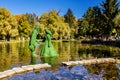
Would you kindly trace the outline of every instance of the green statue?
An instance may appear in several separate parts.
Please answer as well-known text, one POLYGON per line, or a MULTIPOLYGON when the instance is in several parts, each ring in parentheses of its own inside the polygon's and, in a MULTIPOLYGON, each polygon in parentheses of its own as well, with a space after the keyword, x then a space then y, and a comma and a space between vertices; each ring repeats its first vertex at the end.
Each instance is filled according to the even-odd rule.
POLYGON ((36 49, 36 45, 39 41, 37 39, 37 35, 39 31, 39 26, 35 26, 35 27, 32 32, 29 43, 29 48, 31 51, 32 52, 31 56, 32 60, 31 58, 31 63, 35 63, 37 55, 35 49, 36 49))
POLYGON ((50 30, 46 29, 45 28, 45 33, 46 33, 45 38, 44 42, 45 40, 44 45, 41 51, 40 56, 49 57, 54 57, 58 56, 58 55, 52 44, 51 39, 52 34, 50 30))

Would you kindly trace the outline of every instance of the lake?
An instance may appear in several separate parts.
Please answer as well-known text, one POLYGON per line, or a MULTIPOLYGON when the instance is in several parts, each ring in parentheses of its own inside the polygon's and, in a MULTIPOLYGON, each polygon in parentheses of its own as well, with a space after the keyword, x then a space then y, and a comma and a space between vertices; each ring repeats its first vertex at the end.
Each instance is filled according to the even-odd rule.
MULTIPOLYGON (((53 41, 53 44, 55 48, 59 55, 59 57, 55 58, 44 58, 37 57, 35 64, 42 63, 46 62, 52 65, 52 70, 56 70, 57 69, 61 66, 60 63, 64 61, 77 60, 87 59, 102 58, 111 58, 120 59, 120 48, 112 46, 98 45, 81 44, 81 42, 79 41, 61 42, 63 41, 53 41)), ((22 42, 18 42, 4 43, 0 43, 0 71, 2 71, 13 68, 14 67, 26 65, 31 64, 31 53, 28 47, 28 41, 24 41, 22 42)), ((112 80, 120 77, 120 70, 116 66, 116 64, 97 64, 93 65, 85 66, 90 73, 94 74, 98 74, 102 71, 104 71, 105 72, 104 77, 107 79, 112 80)), ((37 53, 39 56, 42 46, 43 48, 43 44, 42 41, 39 47, 37 47, 37 53)), ((117 65, 119 65, 118 63, 117 65)))

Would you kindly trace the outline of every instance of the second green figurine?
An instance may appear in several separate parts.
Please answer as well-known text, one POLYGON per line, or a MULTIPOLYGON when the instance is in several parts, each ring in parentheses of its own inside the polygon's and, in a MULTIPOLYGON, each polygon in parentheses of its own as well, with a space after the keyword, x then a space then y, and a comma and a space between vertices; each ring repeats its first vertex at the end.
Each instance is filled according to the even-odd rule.
POLYGON ((46 32, 44 45, 41 51, 40 56, 47 57, 57 57, 58 55, 52 44, 51 39, 52 34, 50 30, 46 29, 45 30, 45 34, 46 32))

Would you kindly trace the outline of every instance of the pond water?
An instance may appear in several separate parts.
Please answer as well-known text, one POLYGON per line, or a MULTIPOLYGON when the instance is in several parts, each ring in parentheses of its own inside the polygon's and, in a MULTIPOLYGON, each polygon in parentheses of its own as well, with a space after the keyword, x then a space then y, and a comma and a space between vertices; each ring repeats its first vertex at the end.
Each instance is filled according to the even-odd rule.
MULTIPOLYGON (((60 67, 60 63, 64 61, 77 60, 87 59, 102 58, 115 58, 120 59, 120 48, 111 46, 99 45, 95 45, 81 44, 81 42, 77 41, 72 41, 70 42, 53 42, 53 44, 55 48, 59 55, 59 57, 55 58, 42 58, 38 57, 36 61, 36 63, 42 63, 46 62, 52 65, 53 65, 52 70, 55 70, 59 68, 60 67)), ((23 41, 25 42, 20 42, 4 43, 0 43, 0 71, 2 71, 13 68, 13 67, 25 65, 31 64, 31 53, 29 49, 28 48, 28 41, 23 41)), ((95 64, 97 65, 83 66, 90 72, 88 73, 94 74, 98 74, 102 71, 106 72, 105 73, 104 76, 105 78, 110 80, 117 79, 119 80, 120 74, 120 70, 118 69, 119 65, 118 63, 116 67, 116 64, 95 64)), ((37 48, 37 54, 39 55, 40 52, 43 45, 43 43, 41 43, 39 48, 37 48)))

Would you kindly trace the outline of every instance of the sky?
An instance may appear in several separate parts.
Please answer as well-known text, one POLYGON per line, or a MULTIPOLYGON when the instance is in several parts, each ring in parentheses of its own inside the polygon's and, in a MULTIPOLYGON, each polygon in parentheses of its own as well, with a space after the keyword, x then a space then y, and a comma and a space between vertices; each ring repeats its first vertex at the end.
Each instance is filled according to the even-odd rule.
POLYGON ((12 14, 21 14, 30 13, 34 13, 38 16, 40 16, 42 13, 47 12, 48 12, 53 9, 57 11, 60 11, 60 15, 62 16, 67 13, 68 8, 70 8, 71 9, 73 13, 76 18, 81 18, 90 6, 91 7, 96 6, 100 6, 100 3, 103 3, 101 2, 105 0, 0 0, 0 7, 4 7, 8 9, 11 13, 12 14))

